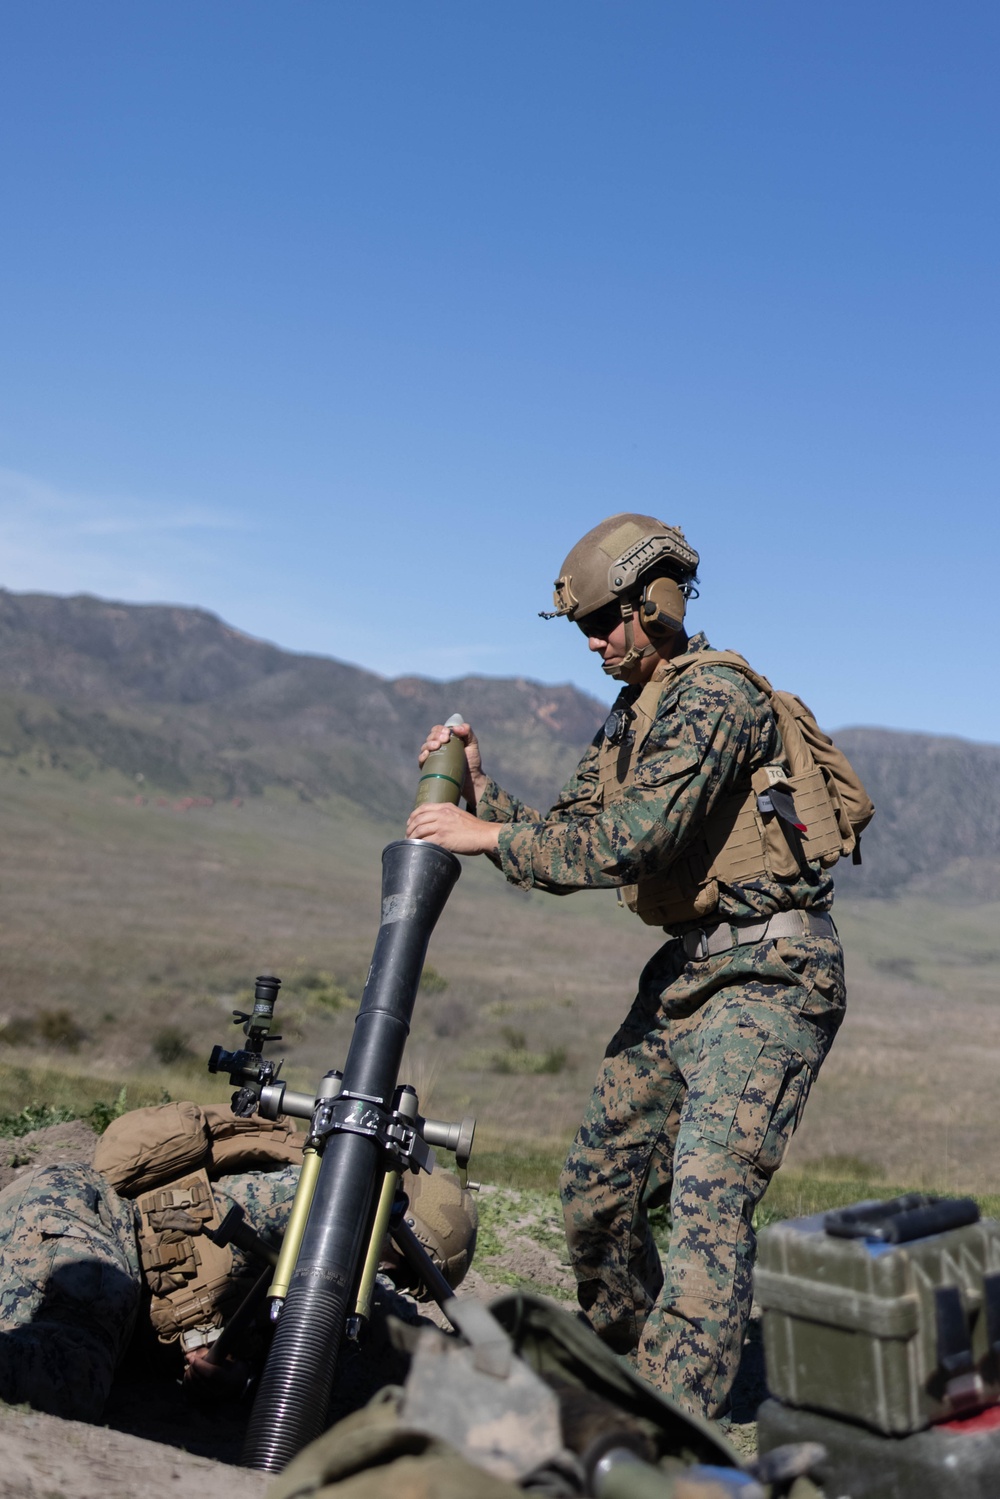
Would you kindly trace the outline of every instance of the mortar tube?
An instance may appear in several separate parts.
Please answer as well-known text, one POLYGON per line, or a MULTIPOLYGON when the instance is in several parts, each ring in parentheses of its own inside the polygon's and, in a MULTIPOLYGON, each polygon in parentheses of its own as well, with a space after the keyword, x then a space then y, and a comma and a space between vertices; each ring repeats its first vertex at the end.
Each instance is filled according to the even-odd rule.
POLYGON ((258 1392, 243 1454, 245 1466, 276 1473, 324 1429, 346 1315, 356 1289, 360 1261, 370 1236, 375 1183, 382 1179, 382 1145, 364 1122, 365 1102, 388 1117, 428 941, 461 869, 458 858, 434 843, 400 839, 383 851, 382 919, 344 1073, 341 1097, 359 1099, 352 1127, 331 1134, 324 1148, 311 1210, 258 1392))

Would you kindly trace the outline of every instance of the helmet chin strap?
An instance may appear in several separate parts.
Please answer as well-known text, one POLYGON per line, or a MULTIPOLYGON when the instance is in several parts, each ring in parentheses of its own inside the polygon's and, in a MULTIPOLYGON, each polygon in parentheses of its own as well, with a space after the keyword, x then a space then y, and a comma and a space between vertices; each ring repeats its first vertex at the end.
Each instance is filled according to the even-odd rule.
POLYGON ((657 647, 649 642, 643 649, 638 649, 635 644, 633 627, 634 610, 631 602, 623 598, 620 604, 625 630, 626 653, 621 662, 610 664, 602 662, 602 670, 613 679, 627 681, 627 673, 643 659, 656 653, 657 647))

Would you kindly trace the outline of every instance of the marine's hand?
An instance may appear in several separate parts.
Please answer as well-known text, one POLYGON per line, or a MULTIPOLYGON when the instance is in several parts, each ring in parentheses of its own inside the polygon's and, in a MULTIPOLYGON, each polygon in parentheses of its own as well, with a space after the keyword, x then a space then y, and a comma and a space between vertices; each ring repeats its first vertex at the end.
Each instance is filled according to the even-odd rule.
POLYGON ((454 853, 472 855, 491 852, 497 845, 500 828, 498 824, 483 822, 471 814, 447 803, 426 803, 414 809, 407 822, 406 837, 424 839, 438 844, 454 853))
POLYGON ((421 748, 419 755, 419 766, 423 766, 429 754, 447 742, 453 734, 465 744, 466 773, 463 784, 462 795, 470 805, 474 805, 485 786, 486 778, 482 768, 481 752, 478 740, 470 725, 464 723, 451 727, 436 724, 430 731, 421 748))
POLYGON ((185 1364, 183 1382, 187 1389, 198 1397, 205 1400, 238 1398, 246 1391, 252 1372, 249 1365, 242 1360, 227 1358, 217 1363, 210 1357, 210 1349, 187 1350, 184 1355, 185 1364))

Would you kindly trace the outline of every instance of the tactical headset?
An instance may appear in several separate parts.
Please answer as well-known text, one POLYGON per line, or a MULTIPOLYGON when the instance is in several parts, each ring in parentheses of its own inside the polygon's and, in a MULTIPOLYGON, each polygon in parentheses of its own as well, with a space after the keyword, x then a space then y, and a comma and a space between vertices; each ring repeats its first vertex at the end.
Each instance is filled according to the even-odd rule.
MULTIPOLYGON (((650 581, 643 589, 638 599, 632 601, 635 615, 650 638, 660 640, 680 629, 683 623, 687 599, 697 591, 690 583, 680 583, 672 577, 662 577, 650 581)), ((630 601, 619 597, 586 615, 576 617, 575 622, 585 635, 604 635, 611 632, 623 619, 622 604, 630 601)))
POLYGON ((639 621, 644 631, 651 640, 662 640, 681 629, 685 616, 687 600, 695 591, 690 583, 683 584, 671 577, 666 576, 653 579, 643 587, 637 610, 639 621))

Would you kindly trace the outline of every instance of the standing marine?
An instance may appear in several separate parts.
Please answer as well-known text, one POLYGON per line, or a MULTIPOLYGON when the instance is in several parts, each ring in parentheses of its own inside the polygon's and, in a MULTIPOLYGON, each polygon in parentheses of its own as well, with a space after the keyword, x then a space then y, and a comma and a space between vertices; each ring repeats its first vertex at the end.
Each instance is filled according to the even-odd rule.
MULTIPOLYGON (((551 810, 543 816, 506 792, 484 773, 476 736, 467 724, 453 730, 466 744, 465 810, 429 803, 414 810, 406 831, 462 854, 485 853, 514 885, 557 893, 613 887, 644 922, 664 928, 668 939, 644 967, 632 1007, 610 1042, 592 1096, 559 1183, 581 1307, 600 1336, 660 1389, 697 1414, 725 1414, 752 1304, 753 1212, 780 1162, 845 1012, 843 955, 832 917, 832 864, 852 851, 874 809, 849 765, 798 698, 777 692, 736 653, 713 651, 704 635, 684 632, 686 603, 694 595, 699 558, 680 530, 644 514, 609 516, 570 551, 555 585, 555 613, 577 624, 608 675, 624 684, 610 714, 551 810), (647 1212, 670 1201, 670 1245, 662 1268, 647 1212)), ((428 735, 421 758, 447 740, 450 730, 437 725, 428 735)))

